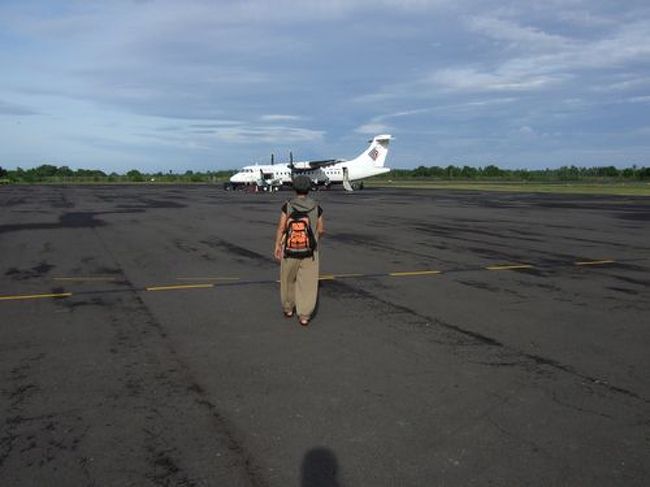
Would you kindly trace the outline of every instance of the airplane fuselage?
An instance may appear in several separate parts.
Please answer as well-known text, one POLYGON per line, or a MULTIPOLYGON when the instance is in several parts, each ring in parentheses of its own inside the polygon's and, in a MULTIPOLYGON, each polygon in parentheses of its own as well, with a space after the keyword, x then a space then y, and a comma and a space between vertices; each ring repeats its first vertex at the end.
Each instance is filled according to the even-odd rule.
MULTIPOLYGON (((350 181, 355 181, 382 174, 389 172, 391 168, 381 167, 375 167, 368 165, 364 167, 360 165, 350 164, 345 161, 328 167, 300 171, 300 174, 307 176, 316 184, 342 184, 344 179, 344 172, 348 170, 348 177, 350 181)), ((291 184, 292 180, 292 167, 288 164, 276 164, 272 165, 251 165, 245 167, 230 179, 231 183, 248 184, 256 184, 262 178, 268 182, 272 181, 276 184, 285 185, 291 184)), ((301 163, 296 163, 295 167, 299 168, 301 163)))

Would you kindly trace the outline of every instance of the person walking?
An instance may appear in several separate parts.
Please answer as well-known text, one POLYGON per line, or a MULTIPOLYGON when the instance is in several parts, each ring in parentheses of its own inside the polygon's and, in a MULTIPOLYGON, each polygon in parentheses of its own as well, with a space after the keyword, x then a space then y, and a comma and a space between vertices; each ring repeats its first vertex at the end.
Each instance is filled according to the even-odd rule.
POLYGON ((275 259, 280 262, 281 305, 286 318, 292 317, 296 312, 301 326, 307 326, 311 318, 317 302, 319 271, 319 241, 324 232, 323 211, 319 204, 308 196, 311 186, 311 179, 305 176, 298 176, 293 179, 293 186, 296 196, 283 205, 276 232, 274 254, 275 259))

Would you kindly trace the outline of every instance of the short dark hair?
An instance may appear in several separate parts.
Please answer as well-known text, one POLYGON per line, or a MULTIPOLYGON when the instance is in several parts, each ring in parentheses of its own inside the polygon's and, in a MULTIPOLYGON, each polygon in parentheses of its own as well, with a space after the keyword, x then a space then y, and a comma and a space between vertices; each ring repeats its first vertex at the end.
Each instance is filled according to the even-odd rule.
POLYGON ((311 188, 311 179, 306 176, 302 175, 294 178, 293 181, 293 188, 297 194, 303 195, 307 194, 311 188))

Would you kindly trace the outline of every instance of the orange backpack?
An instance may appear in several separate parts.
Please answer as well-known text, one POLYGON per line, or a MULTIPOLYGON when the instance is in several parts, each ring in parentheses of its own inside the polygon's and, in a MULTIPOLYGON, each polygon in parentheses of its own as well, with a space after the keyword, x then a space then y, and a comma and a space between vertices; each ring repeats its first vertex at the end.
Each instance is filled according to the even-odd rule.
POLYGON ((312 257, 316 248, 316 240, 310 222, 309 214, 295 210, 290 212, 291 203, 287 203, 287 212, 288 216, 285 233, 284 257, 301 258, 312 257))

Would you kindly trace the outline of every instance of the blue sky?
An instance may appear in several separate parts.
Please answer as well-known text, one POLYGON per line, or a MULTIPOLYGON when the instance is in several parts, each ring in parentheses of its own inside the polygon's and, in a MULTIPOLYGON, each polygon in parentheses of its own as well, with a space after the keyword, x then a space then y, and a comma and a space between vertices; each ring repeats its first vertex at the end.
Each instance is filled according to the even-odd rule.
POLYGON ((44 163, 122 172, 135 168, 147 171, 219 170, 267 160, 273 151, 280 160, 292 149, 298 159, 333 157, 351 158, 365 148, 368 137, 385 132, 395 135, 388 164, 399 168, 453 164, 481 166, 493 163, 509 168, 540 168, 567 165, 650 165, 650 5, 647 1, 549 0, 544 2, 452 0, 293 0, 261 1, 153 0, 97 2, 89 1, 1 0, 0 15, 0 166, 28 168, 44 163))

